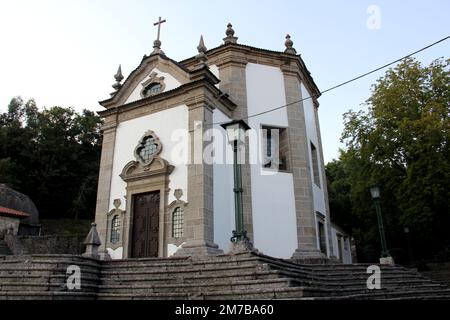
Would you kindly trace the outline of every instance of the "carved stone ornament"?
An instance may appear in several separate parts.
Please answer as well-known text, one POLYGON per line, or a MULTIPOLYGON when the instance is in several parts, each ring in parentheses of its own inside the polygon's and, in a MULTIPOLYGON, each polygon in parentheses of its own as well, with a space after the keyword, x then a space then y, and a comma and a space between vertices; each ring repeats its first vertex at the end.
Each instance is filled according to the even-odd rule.
POLYGON ((158 75, 156 72, 152 72, 150 75, 149 79, 143 82, 141 92, 140 91, 141 98, 145 98, 155 94, 157 94, 164 91, 165 87, 164 79, 166 79, 162 76, 158 77, 158 75), (159 90, 158 90, 154 92, 153 91, 149 89, 149 87, 154 85, 160 85, 159 90))
POLYGON ((153 131, 149 130, 143 136, 140 140, 134 151, 134 155, 137 161, 145 167, 149 166, 152 163, 156 156, 158 156, 162 150, 162 144, 159 139, 153 131))

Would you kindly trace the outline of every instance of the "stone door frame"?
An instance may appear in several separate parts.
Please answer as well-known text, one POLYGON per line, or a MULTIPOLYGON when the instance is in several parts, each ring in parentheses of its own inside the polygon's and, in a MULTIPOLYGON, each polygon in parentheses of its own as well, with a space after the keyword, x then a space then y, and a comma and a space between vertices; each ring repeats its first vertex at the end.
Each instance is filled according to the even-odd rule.
POLYGON ((124 168, 120 177, 127 183, 126 190, 126 212, 130 213, 124 222, 124 231, 123 246, 124 250, 123 255, 124 258, 131 258, 132 248, 132 237, 134 214, 133 199, 134 195, 159 191, 160 195, 159 212, 159 223, 158 230, 159 234, 158 241, 158 257, 166 257, 167 253, 165 249, 166 247, 166 235, 164 223, 167 214, 166 209, 168 201, 169 191, 169 176, 175 167, 169 165, 167 161, 157 156, 150 165, 144 166, 140 163, 136 161, 129 162, 124 168))

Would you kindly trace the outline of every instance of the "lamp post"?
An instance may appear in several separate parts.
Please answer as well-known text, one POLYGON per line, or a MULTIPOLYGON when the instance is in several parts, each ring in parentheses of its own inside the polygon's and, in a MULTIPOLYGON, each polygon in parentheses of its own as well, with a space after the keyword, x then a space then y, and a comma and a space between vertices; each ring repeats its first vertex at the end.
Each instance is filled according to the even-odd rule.
POLYGON ((378 227, 380 235, 381 245, 382 248, 381 253, 380 263, 385 264, 393 264, 393 260, 388 251, 386 243, 384 228, 381 211, 380 198, 381 198, 380 193, 380 188, 377 186, 373 186, 375 187, 370 188, 370 193, 375 205, 377 215, 378 227))
POLYGON ((236 120, 220 125, 226 130, 229 142, 233 147, 233 153, 234 189, 235 211, 235 218, 236 230, 233 230, 231 240, 233 244, 244 243, 250 243, 247 236, 247 232, 244 227, 243 211, 242 192, 243 192, 242 183, 241 167, 240 146, 245 144, 245 132, 251 128, 242 120, 236 120))

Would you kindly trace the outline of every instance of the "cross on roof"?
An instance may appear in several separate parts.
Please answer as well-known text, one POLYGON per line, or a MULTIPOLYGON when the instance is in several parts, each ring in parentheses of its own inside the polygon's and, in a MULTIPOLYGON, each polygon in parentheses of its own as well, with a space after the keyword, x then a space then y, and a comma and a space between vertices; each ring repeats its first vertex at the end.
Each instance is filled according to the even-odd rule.
POLYGON ((160 39, 160 34, 161 24, 166 22, 165 18, 164 21, 163 19, 162 21, 160 16, 158 21, 154 23, 154 26, 158 26, 157 41, 161 40, 160 39))

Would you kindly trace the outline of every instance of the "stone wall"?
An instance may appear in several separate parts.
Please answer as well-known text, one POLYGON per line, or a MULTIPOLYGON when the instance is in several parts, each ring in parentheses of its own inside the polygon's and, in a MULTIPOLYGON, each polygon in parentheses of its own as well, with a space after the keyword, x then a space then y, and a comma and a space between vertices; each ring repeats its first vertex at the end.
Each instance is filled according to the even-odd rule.
POLYGON ((85 236, 78 235, 70 236, 64 236, 52 235, 50 236, 18 236, 18 238, 26 250, 30 254, 67 254, 78 255, 83 253, 85 248, 84 244, 83 244, 85 236))

